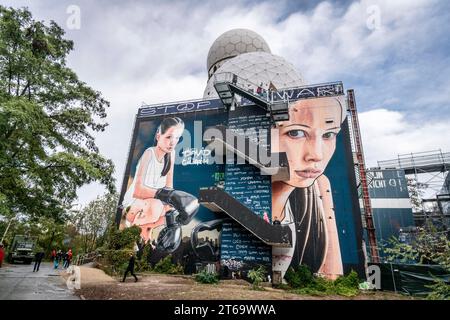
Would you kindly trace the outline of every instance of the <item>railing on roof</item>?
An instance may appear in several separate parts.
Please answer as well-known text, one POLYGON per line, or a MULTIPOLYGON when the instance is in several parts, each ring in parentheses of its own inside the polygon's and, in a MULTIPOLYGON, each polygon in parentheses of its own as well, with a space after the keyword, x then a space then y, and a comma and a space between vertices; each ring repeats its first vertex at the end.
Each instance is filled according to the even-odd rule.
POLYGON ((416 153, 404 154, 398 155, 397 159, 386 160, 382 161, 378 161, 378 165, 381 169, 390 168, 402 169, 411 171, 415 169, 419 170, 440 171, 446 171, 450 169, 450 152, 444 153, 440 150, 436 150, 432 151, 422 152, 416 153))

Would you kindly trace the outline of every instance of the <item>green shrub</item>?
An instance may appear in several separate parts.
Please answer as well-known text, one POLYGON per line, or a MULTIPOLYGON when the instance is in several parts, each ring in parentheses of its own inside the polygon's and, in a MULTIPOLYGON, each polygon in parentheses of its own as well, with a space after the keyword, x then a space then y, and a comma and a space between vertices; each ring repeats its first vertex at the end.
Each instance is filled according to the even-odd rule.
POLYGON ((323 277, 315 277, 312 282, 308 287, 315 291, 320 292, 324 294, 333 294, 335 290, 334 282, 323 277))
POLYGON ((248 277, 252 282, 252 289, 257 290, 261 290, 262 288, 260 285, 264 280, 265 279, 266 271, 264 267, 263 266, 259 266, 259 267, 250 271, 249 270, 248 277))
POLYGON ((338 295, 339 295, 347 297, 353 297, 359 294, 359 289, 356 289, 352 287, 338 286, 336 286, 336 291, 334 292, 338 295))
POLYGON ((217 274, 208 272, 206 270, 202 270, 202 271, 196 274, 195 275, 195 280, 200 283, 207 284, 217 284, 219 281, 217 274))
POLYGON ((359 292, 359 279, 357 273, 352 270, 348 275, 340 277, 334 281, 333 280, 329 280, 323 277, 314 276, 310 273, 308 268, 302 268, 302 266, 296 270, 292 269, 285 277, 289 284, 294 290, 291 291, 298 294, 315 295, 319 296, 332 295, 339 295, 349 297, 356 296, 359 292))
POLYGON ((108 232, 107 241, 107 248, 113 250, 129 249, 133 248, 136 242, 140 240, 140 231, 141 233, 140 227, 135 225, 122 230, 118 230, 115 226, 111 226, 108 232))
POLYGON ((446 284, 442 279, 435 278, 435 284, 431 285, 426 285, 426 287, 431 288, 432 292, 428 294, 426 298, 429 300, 450 300, 450 285, 446 284))
POLYGON ((139 272, 144 272, 153 271, 153 270, 149 261, 150 261, 151 249, 151 245, 147 242, 142 249, 142 253, 140 257, 141 258, 136 261, 136 270, 139 272))
POLYGON ((334 285, 336 289, 336 293, 343 296, 354 296, 358 294, 359 290, 359 284, 360 280, 357 273, 353 270, 346 276, 342 276, 337 279, 334 281, 334 285))
POLYGON ((183 274, 184 272, 183 266, 179 264, 176 264, 172 263, 172 257, 170 254, 156 263, 153 269, 154 272, 168 274, 183 274))
POLYGON ((130 253, 133 253, 133 249, 111 250, 100 249, 96 251, 103 257, 101 259, 103 267, 101 268, 110 275, 118 275, 123 274, 128 266, 129 259, 130 257, 130 253))
MULTIPOLYGON (((107 274, 115 276, 121 274, 125 271, 128 266, 130 255, 130 253, 134 253, 134 246, 140 239, 140 235, 141 229, 137 226, 132 226, 119 231, 115 224, 111 224, 108 228, 103 241, 103 247, 96 250, 96 252, 102 256, 99 260, 100 266, 107 274)), ((136 269, 139 270, 139 262, 137 259, 136 264, 136 269)))
POLYGON ((295 269, 291 267, 288 269, 284 277, 288 283, 292 288, 301 288, 309 286, 313 281, 314 279, 313 275, 308 266, 304 265, 301 265, 296 268, 295 269))

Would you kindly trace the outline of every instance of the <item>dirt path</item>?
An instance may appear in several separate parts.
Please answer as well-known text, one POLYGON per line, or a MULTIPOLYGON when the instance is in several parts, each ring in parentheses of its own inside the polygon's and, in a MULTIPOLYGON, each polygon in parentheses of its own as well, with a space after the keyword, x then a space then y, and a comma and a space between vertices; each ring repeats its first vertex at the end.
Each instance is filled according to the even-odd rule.
MULTIPOLYGON (((101 270, 81 267, 81 289, 75 291, 81 298, 91 300, 114 300, 118 299, 125 300, 345 300, 349 298, 338 296, 330 296, 322 297, 318 296, 300 295, 289 293, 283 290, 266 287, 264 291, 259 291, 251 290, 250 285, 243 280, 230 280, 222 281, 216 285, 210 285, 197 283, 189 276, 178 276, 155 274, 138 275, 139 280, 136 284, 133 278, 129 277, 125 283, 119 282, 119 279, 114 279, 106 275, 101 270)), ((387 292, 378 292, 376 293, 361 294, 351 299, 362 300, 378 300, 409 299, 409 297, 402 296, 387 292)))

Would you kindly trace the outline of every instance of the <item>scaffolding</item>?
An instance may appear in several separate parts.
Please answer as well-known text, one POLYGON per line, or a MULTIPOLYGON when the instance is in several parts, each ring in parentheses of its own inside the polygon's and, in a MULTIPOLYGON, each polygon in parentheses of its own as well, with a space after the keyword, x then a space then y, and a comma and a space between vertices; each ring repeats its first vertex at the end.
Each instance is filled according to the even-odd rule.
POLYGON ((382 169, 390 169, 392 168, 405 170, 405 174, 432 173, 430 172, 445 172, 449 170, 450 166, 450 152, 444 153, 440 150, 434 150, 425 152, 413 153, 398 155, 397 159, 388 160, 382 161, 378 161, 378 166, 382 169))
POLYGON ((354 162, 357 167, 357 180, 359 180, 359 184, 362 195, 363 211, 365 224, 363 225, 367 231, 368 238, 371 258, 373 263, 379 263, 379 258, 375 230, 373 221, 372 210, 369 193, 368 184, 369 186, 368 177, 366 171, 361 137, 354 93, 355 92, 351 89, 347 91, 348 106, 351 117, 350 120, 351 126, 350 130, 351 134, 352 150, 354 150, 354 162))
POLYGON ((420 152, 416 153, 402 154, 398 155, 396 159, 378 161, 378 165, 380 169, 397 169, 404 170, 405 175, 413 175, 418 189, 425 190, 429 190, 433 192, 433 196, 422 200, 422 207, 420 212, 414 212, 415 225, 422 225, 430 222, 434 224, 438 221, 444 228, 450 227, 450 217, 449 206, 450 198, 449 187, 450 181, 449 177, 450 165, 450 152, 442 152, 442 150, 434 150, 432 151, 420 152), (419 177, 425 177, 425 180, 419 182, 419 177))

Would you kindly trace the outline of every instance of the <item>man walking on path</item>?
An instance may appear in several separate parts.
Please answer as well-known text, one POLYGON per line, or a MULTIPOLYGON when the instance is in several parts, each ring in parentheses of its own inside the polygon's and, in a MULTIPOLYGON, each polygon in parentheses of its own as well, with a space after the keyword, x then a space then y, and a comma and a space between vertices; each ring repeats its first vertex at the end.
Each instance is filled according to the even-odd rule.
POLYGON ((57 269, 58 267, 58 254, 56 250, 54 249, 53 248, 52 254, 52 258, 54 265, 54 269, 57 269))
POLYGON ((69 248, 68 252, 66 254, 66 259, 63 267, 66 268, 68 268, 70 265, 72 257, 73 256, 71 248, 69 248))
POLYGON ((40 265, 45 254, 42 250, 39 250, 35 255, 35 262, 33 272, 38 272, 39 270, 40 265))
POLYGON ((129 263, 127 268, 124 274, 124 276, 122 282, 125 282, 128 272, 130 272, 133 277, 135 278, 135 282, 139 281, 138 280, 138 279, 134 273, 135 257, 133 253, 130 253, 129 263))

